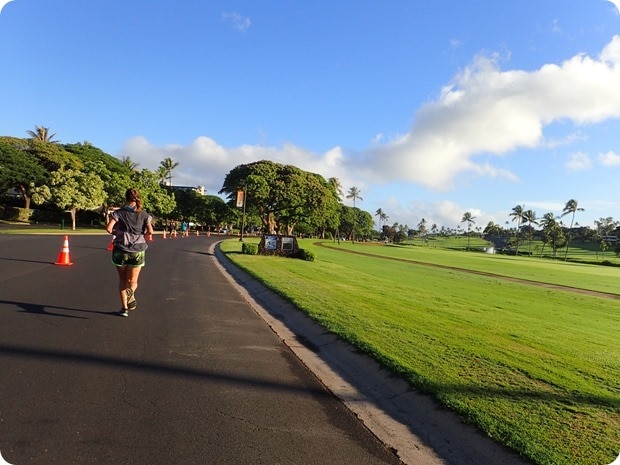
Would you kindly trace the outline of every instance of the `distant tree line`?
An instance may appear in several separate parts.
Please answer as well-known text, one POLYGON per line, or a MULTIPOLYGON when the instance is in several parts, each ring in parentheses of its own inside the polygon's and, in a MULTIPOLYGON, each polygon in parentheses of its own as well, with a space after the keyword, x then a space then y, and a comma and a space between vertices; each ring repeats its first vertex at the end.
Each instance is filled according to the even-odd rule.
MULTIPOLYGON (((144 207, 158 219, 162 228, 173 222, 185 221, 199 225, 204 229, 240 228, 243 223, 247 230, 283 234, 296 234, 349 239, 369 239, 377 236, 371 215, 355 207, 342 205, 342 187, 336 178, 325 179, 320 175, 304 171, 291 165, 284 165, 265 160, 237 166, 226 175, 220 194, 225 194, 226 200, 216 195, 203 195, 191 189, 172 186, 172 172, 179 164, 170 158, 162 160, 157 170, 142 169, 128 157, 116 158, 89 143, 62 144, 55 139, 49 128, 37 125, 28 138, 0 137, 0 204, 6 208, 16 205, 22 209, 22 220, 35 213, 51 212, 59 216, 69 213, 74 230, 80 215, 104 223, 108 212, 123 204, 127 187, 136 187, 141 191, 144 207), (245 198, 244 213, 237 205, 237 194, 243 190, 245 198)), ((355 201, 362 200, 359 189, 352 187, 347 196, 355 201)))

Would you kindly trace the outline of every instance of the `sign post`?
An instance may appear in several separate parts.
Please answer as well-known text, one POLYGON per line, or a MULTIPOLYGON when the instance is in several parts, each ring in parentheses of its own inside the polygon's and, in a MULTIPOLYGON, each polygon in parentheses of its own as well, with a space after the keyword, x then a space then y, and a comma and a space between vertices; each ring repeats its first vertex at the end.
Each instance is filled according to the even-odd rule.
POLYGON ((246 202, 247 191, 247 187, 244 186, 243 190, 237 190, 237 199, 236 204, 237 208, 242 207, 243 211, 242 216, 242 224, 240 233, 240 237, 239 241, 243 243, 243 238, 245 226, 246 202))

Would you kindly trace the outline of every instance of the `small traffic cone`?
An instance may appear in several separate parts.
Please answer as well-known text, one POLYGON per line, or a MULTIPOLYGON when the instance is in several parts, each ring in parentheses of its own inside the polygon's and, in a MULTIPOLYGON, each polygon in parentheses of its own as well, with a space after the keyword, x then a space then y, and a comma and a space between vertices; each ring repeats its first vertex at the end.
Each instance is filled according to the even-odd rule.
POLYGON ((153 235, 151 234, 147 234, 146 239, 148 240, 146 241, 152 242, 153 240, 153 235))
POLYGON ((114 241, 115 237, 113 235, 107 247, 108 252, 109 251, 112 251, 114 247, 114 241))
POLYGON ((196 230, 196 236, 197 238, 200 234, 198 230, 196 230))
POLYGON ((167 239, 167 232, 165 228, 163 231, 162 239, 167 239))
POLYGON ((68 241, 68 236, 65 235, 63 245, 60 253, 57 260, 56 265, 71 265, 73 264, 70 260, 69 246, 68 241))

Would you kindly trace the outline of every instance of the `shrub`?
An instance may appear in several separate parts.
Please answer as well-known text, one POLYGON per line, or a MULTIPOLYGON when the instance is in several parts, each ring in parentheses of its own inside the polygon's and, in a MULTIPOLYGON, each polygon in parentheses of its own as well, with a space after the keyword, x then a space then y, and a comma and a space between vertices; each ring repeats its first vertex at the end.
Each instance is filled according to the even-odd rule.
POLYGON ((307 261, 314 261, 316 257, 316 255, 314 251, 306 249, 299 249, 299 258, 300 258, 307 261))
POLYGON ((34 210, 15 207, 10 206, 2 209, 2 218, 9 221, 28 222, 34 210))
POLYGON ((258 249, 258 244, 250 243, 244 243, 246 242, 242 243, 242 253, 245 254, 253 255, 257 255, 258 253, 259 247, 258 249))

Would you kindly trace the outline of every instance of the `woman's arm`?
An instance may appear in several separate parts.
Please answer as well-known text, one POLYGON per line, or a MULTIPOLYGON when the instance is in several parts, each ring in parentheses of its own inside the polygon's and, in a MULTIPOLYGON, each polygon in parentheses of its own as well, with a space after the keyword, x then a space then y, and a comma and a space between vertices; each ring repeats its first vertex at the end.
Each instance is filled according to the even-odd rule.
POLYGON ((113 218, 110 218, 110 219, 107 225, 106 226, 106 230, 109 234, 113 234, 114 225, 115 225, 117 221, 113 218))

